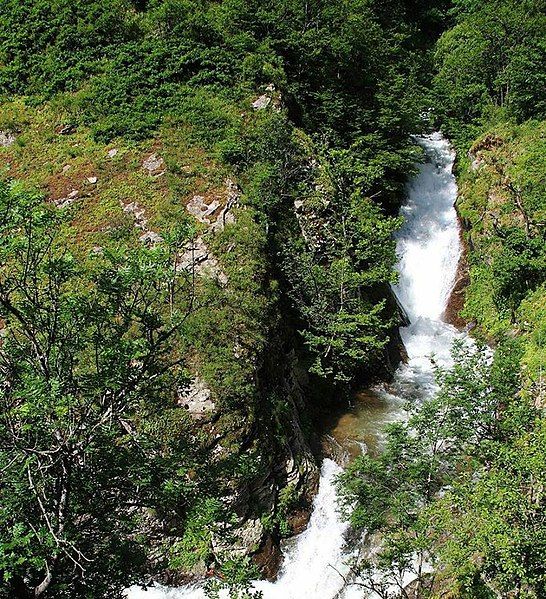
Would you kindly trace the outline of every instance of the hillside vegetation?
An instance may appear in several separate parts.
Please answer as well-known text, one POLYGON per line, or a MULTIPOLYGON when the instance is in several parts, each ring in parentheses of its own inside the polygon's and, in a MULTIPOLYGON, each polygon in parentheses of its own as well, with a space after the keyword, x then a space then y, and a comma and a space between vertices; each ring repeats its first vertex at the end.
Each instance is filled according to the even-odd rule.
POLYGON ((178 581, 216 571, 229 583, 243 584, 245 577, 275 573, 280 539, 296 530, 315 490, 318 469, 311 449, 313 400, 343 395, 355 384, 392 370, 399 314, 388 285, 395 279, 393 231, 400 225, 396 215, 403 184, 419 154, 408 136, 423 131, 431 42, 442 26, 443 2, 349 0, 323 3, 185 0, 6 0, 0 4, 0 237, 0 359, 0 587, 5 597, 117 597, 128 584, 150 580, 178 581))
POLYGON ((541 598, 546 594, 546 530, 544 524, 545 496, 545 406, 546 206, 545 84, 546 80, 546 5, 540 1, 495 0, 490 2, 456 1, 451 12, 454 21, 436 43, 433 89, 439 122, 457 148, 458 206, 466 245, 469 280, 462 314, 479 346, 473 350, 460 343, 454 349, 454 368, 437 372, 440 389, 437 396, 420 406, 411 406, 409 422, 395 425, 387 432, 387 449, 380 457, 364 456, 356 460, 342 477, 341 485, 347 511, 356 528, 381 533, 385 543, 375 559, 357 566, 365 585, 385 596, 406 570, 416 572, 411 596, 478 598, 509 597, 541 598), (488 342, 495 352, 481 344, 488 342), (378 578, 377 567, 385 577, 378 578))

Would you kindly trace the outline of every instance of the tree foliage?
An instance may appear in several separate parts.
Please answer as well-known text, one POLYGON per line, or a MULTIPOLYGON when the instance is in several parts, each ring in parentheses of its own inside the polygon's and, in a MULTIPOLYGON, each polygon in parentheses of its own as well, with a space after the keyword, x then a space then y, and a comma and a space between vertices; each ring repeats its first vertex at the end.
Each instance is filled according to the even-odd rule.
POLYGON ((0 576, 9 596, 25 597, 46 594, 59 597, 115 595, 141 567, 146 549, 134 536, 148 508, 174 513, 184 509, 185 486, 182 468, 189 453, 183 410, 177 406, 176 396, 186 383, 184 360, 177 348, 181 325, 193 309, 190 283, 174 270, 172 257, 180 240, 152 250, 140 249, 123 254, 106 250, 89 258, 89 265, 67 250, 60 233, 63 217, 33 193, 4 185, 0 189, 0 314, 2 325, 0 357, 0 463, 2 478, 0 509, 0 576))
POLYGON ((439 391, 435 396, 412 408, 408 422, 393 424, 387 431, 385 450, 378 456, 367 455, 357 458, 340 478, 340 488, 353 525, 358 529, 382 534, 379 552, 354 563, 357 583, 386 597, 396 596, 410 572, 417 578, 416 591, 420 597, 434 596, 433 590, 451 588, 464 597, 488 596, 492 593, 517 593, 526 597, 541 597, 545 572, 539 553, 546 532, 541 515, 543 500, 540 490, 543 473, 538 474, 543 436, 543 425, 537 410, 520 395, 519 357, 522 349, 511 341, 499 348, 493 358, 489 350, 455 344, 453 369, 438 371, 439 391))

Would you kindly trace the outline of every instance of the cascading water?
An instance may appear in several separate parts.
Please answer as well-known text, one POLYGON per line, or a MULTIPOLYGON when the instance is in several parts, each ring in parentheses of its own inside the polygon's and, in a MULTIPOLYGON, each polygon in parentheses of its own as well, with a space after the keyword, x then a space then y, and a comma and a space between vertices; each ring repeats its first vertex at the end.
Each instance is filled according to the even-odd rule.
MULTIPOLYGON (((383 423, 404 417, 404 404, 407 399, 425 397, 434 391, 434 374, 430 357, 433 353, 437 364, 449 364, 452 343, 458 332, 442 319, 455 278, 461 251, 457 218, 454 206, 457 190, 452 171, 454 156, 447 141, 438 133, 417 139, 428 158, 408 185, 406 201, 401 212, 406 221, 397 237, 400 280, 394 289, 412 324, 400 330, 409 360, 397 370, 390 394, 383 390, 375 391, 383 397, 385 407, 381 418, 374 417, 378 428, 375 435, 380 436, 380 428, 383 423)), ((348 526, 338 515, 334 480, 342 469, 331 460, 325 459, 322 466, 319 490, 314 502, 313 512, 307 529, 292 541, 285 550, 284 564, 276 582, 258 581, 253 586, 263 593, 264 599, 337 599, 362 598, 362 590, 347 584, 342 576, 347 570, 345 563, 349 554, 344 542, 348 526)), ((205 595, 200 587, 170 588, 158 587, 144 591, 134 587, 127 591, 127 599, 202 599, 205 595)), ((366 412, 363 408, 359 417, 366 420, 366 412)))

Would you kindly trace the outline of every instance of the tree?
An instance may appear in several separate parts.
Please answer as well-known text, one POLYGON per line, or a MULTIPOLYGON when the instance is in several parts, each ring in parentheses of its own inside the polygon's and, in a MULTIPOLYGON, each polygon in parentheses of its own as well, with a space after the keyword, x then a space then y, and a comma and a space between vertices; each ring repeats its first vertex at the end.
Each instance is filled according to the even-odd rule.
POLYGON ((355 191, 346 204, 340 203, 324 208, 319 218, 324 222, 318 243, 312 248, 309 243, 304 250, 292 248, 285 254, 284 271, 291 287, 290 293, 296 309, 306 326, 301 333, 314 361, 310 370, 320 376, 341 383, 348 383, 376 362, 389 340, 388 333, 397 323, 397 315, 392 313, 380 289, 394 280, 395 244, 391 235, 400 223, 399 219, 386 217, 372 201, 355 191))
POLYGON ((15 186, 0 186, 0 317, 2 324, 0 360, 0 572, 2 587, 10 597, 34 597, 54 593, 56 597, 116 596, 137 574, 145 556, 145 545, 136 535, 146 511, 155 507, 162 513, 180 514, 184 496, 184 482, 179 473, 189 450, 185 438, 185 417, 175 398, 185 383, 184 357, 177 350, 182 326, 194 307, 191 286, 183 273, 177 271, 175 257, 180 237, 153 248, 129 249, 125 255, 105 249, 86 257, 77 257, 68 249, 70 228, 64 214, 43 203, 40 197, 15 186))
MULTIPOLYGON (((379 536, 379 550, 372 552, 365 552, 353 564, 356 583, 387 598, 399 595, 427 597, 449 562, 444 561, 446 555, 463 552, 467 560, 473 560, 471 527, 469 519, 464 534, 459 534, 456 522, 467 517, 480 503, 474 503, 473 495, 476 478, 498 477, 504 457, 519 440, 522 431, 529 430, 536 415, 534 408, 517 397, 519 382, 518 368, 520 352, 516 344, 507 344, 499 349, 493 360, 489 350, 472 348, 458 342, 454 347, 454 367, 438 371, 439 392, 412 409, 408 422, 391 425, 387 432, 385 449, 377 456, 366 454, 356 459, 341 476, 339 482, 343 505, 354 527, 379 536), (409 574, 415 579, 411 592, 403 586, 409 574), (444 509, 442 519, 437 515, 444 509)), ((495 525, 482 511, 483 530, 476 534, 487 534, 487 527, 495 525)), ((527 516, 526 509, 513 508, 524 521, 527 516)), ((513 481, 506 480, 505 486, 511 489, 513 481)), ((480 570, 479 561, 471 567, 480 570)), ((502 550, 500 545, 490 553, 502 550)), ((490 534, 489 543, 495 544, 490 534)))

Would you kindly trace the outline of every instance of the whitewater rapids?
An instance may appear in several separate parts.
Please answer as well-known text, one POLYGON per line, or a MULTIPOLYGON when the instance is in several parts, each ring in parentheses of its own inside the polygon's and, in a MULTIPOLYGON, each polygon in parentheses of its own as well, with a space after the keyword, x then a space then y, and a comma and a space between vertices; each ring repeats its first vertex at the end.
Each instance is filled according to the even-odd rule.
MULTIPOLYGON (((408 361, 397 370, 390 392, 377 390, 387 398, 389 408, 383 422, 404 418, 405 400, 424 398, 434 392, 435 386, 431 355, 438 365, 450 364, 450 349, 458 331, 442 319, 455 279, 461 251, 458 222, 454 205, 457 193, 457 186, 452 171, 454 155, 447 141, 438 133, 416 139, 427 157, 407 186, 406 200, 401 210, 405 222, 397 236, 399 282, 393 289, 408 314, 411 324, 400 331, 408 354, 408 361)), ((322 466, 319 489, 307 529, 291 541, 285 549, 283 565, 276 582, 256 581, 253 587, 263 593, 264 599, 361 599, 364 592, 355 586, 346 586, 343 577, 347 572, 346 561, 349 555, 345 546, 345 537, 348 527, 337 511, 335 480, 342 468, 331 460, 325 459, 322 466)), ((127 599, 205 599, 201 587, 166 588, 157 586, 146 591, 133 587, 127 591, 127 599)))

